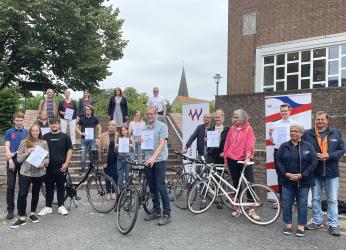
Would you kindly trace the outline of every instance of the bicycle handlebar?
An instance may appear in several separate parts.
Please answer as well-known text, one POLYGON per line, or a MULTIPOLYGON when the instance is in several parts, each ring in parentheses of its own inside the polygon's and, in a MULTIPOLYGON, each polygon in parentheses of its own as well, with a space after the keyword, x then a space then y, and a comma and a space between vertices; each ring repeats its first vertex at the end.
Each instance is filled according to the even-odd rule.
POLYGON ((185 155, 180 152, 175 152, 173 153, 180 157, 184 160, 187 160, 194 163, 200 164, 204 164, 206 163, 204 159, 201 160, 197 159, 191 158, 185 155))
MULTIPOLYGON (((256 163, 251 161, 247 163, 247 166, 253 165, 256 163)), ((237 163, 242 164, 244 165, 244 161, 237 161, 237 163)))
POLYGON ((145 167, 149 167, 149 166, 142 163, 137 163, 139 162, 126 160, 124 162, 132 165, 145 167))

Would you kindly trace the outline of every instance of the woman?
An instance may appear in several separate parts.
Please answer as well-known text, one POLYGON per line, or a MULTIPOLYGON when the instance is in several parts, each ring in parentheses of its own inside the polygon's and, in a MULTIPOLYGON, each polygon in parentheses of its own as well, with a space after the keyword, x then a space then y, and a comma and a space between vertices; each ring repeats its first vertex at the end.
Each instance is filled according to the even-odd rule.
POLYGON ((69 126, 69 134, 73 145, 77 144, 76 143, 76 125, 77 109, 75 101, 73 101, 70 95, 70 91, 66 89, 64 92, 64 100, 60 102, 58 110, 59 111, 61 127, 61 132, 66 133, 67 129, 67 126, 69 126), (70 112, 74 112, 73 113, 70 117, 68 112, 67 111, 68 108, 70 112))
POLYGON ((29 130, 28 137, 24 140, 21 143, 18 150, 17 157, 18 161, 22 163, 20 171, 19 186, 19 190, 17 204, 18 213, 19 217, 17 221, 12 224, 11 228, 16 228, 26 223, 26 216, 27 198, 30 186, 32 182, 32 185, 31 212, 29 218, 33 223, 38 223, 39 221, 36 215, 36 210, 39 199, 39 194, 41 185, 43 181, 44 176, 46 173, 46 167, 49 161, 48 149, 48 145, 46 141, 42 139, 42 136, 39 125, 33 124, 29 130), (34 150, 36 146, 40 146, 42 148, 47 151, 47 154, 42 162, 37 167, 32 165, 26 161, 28 157, 34 150))
POLYGON ((126 98, 122 96, 122 92, 120 88, 118 87, 117 87, 114 92, 114 96, 110 98, 109 103, 108 112, 109 120, 114 120, 116 123, 118 127, 126 126, 126 124, 128 117, 128 105, 127 100, 126 98))
POLYGON ((307 202, 309 190, 314 184, 313 172, 318 163, 317 159, 317 155, 312 145, 308 142, 301 139, 305 129, 300 125, 296 124, 292 124, 290 127, 290 140, 281 145, 277 153, 277 162, 276 160, 277 167, 280 173, 280 183, 282 183, 283 218, 285 225, 283 229, 283 234, 290 235, 292 232, 292 206, 295 200, 297 201, 298 211, 298 223, 296 235, 300 237, 303 237, 305 233, 305 226, 307 222, 307 202))
MULTIPOLYGON (((239 181, 243 167, 245 167, 245 176, 249 182, 254 182, 253 171, 253 166, 247 166, 247 163, 254 159, 254 150, 255 138, 253 129, 250 125, 248 121, 249 118, 247 113, 243 109, 234 110, 232 119, 233 125, 230 129, 227 135, 226 141, 224 147, 224 159, 225 169, 229 169, 232 179, 234 187, 238 188, 239 181), (244 165, 236 162, 238 161, 244 161, 244 165)), ((254 208, 250 208, 249 211, 249 215, 255 220, 260 220, 260 216, 256 212, 254 208)), ((234 216, 239 216, 241 212, 238 206, 232 214, 234 216)), ((251 199, 251 195, 249 193, 247 198, 251 199)))
MULTIPOLYGON (((115 152, 115 144, 117 136, 116 129, 116 123, 113 121, 109 121, 108 125, 108 129, 107 132, 102 133, 100 137, 100 152, 101 156, 100 158, 103 165, 105 174, 109 176, 117 183, 118 179, 117 170, 117 160, 115 152)), ((111 183, 110 182, 106 180, 106 185, 107 199, 116 199, 116 194, 117 190, 114 190, 114 187, 111 187, 111 183)))
POLYGON ((89 90, 84 90, 83 92, 83 96, 79 101, 78 110, 77 114, 78 118, 77 118, 78 120, 81 116, 85 115, 84 111, 84 107, 88 105, 94 105, 94 101, 92 100, 91 95, 89 90))
POLYGON ((142 154, 141 145, 139 141, 139 140, 141 137, 141 130, 143 130, 145 126, 145 122, 142 120, 142 116, 141 111, 136 111, 136 113, 134 117, 134 120, 130 122, 129 127, 129 132, 132 139, 134 143, 134 153, 137 157, 137 161, 140 163, 142 163, 142 154))
POLYGON ((37 119, 34 123, 35 124, 39 126, 42 134, 42 136, 50 131, 49 124, 48 115, 46 111, 39 111, 39 115, 37 119))

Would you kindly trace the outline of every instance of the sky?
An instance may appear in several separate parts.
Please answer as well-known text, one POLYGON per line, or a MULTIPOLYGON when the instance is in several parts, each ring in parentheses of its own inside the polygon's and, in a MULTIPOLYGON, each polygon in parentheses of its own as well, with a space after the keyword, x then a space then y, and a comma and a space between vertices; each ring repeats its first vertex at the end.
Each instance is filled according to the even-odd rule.
POLYGON ((227 73, 227 44, 228 0, 211 1, 207 0, 176 0, 172 1, 158 0, 109 0, 107 4, 111 4, 114 8, 118 7, 120 11, 119 17, 125 20, 122 29, 124 39, 129 40, 122 59, 111 63, 110 68, 112 75, 106 78, 100 85, 104 89, 119 87, 123 89, 127 87, 134 87, 139 92, 143 92, 151 96, 153 87, 157 86, 160 90, 160 95, 172 102, 178 92, 183 65, 185 69, 188 89, 190 97, 213 100, 216 93, 216 84, 213 76, 218 72, 222 77, 219 88, 219 94, 226 94, 227 73))

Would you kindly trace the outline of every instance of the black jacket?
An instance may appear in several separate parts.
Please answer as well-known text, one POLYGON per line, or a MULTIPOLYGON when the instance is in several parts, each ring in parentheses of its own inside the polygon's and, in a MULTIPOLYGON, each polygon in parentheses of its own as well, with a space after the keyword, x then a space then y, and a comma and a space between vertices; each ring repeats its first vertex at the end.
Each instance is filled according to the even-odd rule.
MULTIPOLYGON (((230 128, 225 126, 223 129, 223 131, 221 133, 220 139, 220 143, 218 148, 211 147, 207 148, 207 161, 211 163, 219 164, 223 164, 224 163, 224 159, 220 157, 220 155, 223 151, 224 146, 227 136, 229 129, 230 128)), ((214 131, 215 129, 215 125, 214 125, 209 128, 208 127, 208 131, 214 131)))
MULTIPOLYGON (((318 165, 315 171, 315 176, 324 176, 332 178, 340 176, 339 169, 339 159, 344 155, 345 151, 345 147, 342 133, 340 130, 333 128, 327 128, 328 150, 329 158, 324 164, 322 161, 318 161, 318 165)), ((310 129, 305 132, 303 136, 303 139, 311 143, 317 153, 321 153, 320 147, 319 147, 316 134, 314 129, 310 129)))
POLYGON ((201 124, 197 126, 197 127, 187 142, 185 147, 188 148, 189 148, 195 139, 197 138, 197 149, 198 153, 200 156, 204 156, 204 150, 206 134, 205 129, 205 125, 203 124, 201 124))
POLYGON ((289 140, 281 145, 277 153, 276 166, 279 171, 279 182, 283 185, 287 187, 297 186, 298 182, 292 181, 285 177, 286 173, 302 174, 302 179, 299 181, 299 186, 304 187, 310 187, 314 185, 314 171, 317 164, 317 157, 316 152, 312 145, 308 141, 301 140, 298 146, 294 146, 289 140), (298 152, 298 157, 296 156, 298 152))
MULTIPOLYGON (((128 104, 127 100, 123 95, 120 102, 121 113, 122 111, 123 122, 127 122, 128 116, 128 104)), ((112 96, 109 101, 108 114, 109 117, 110 115, 110 120, 113 120, 113 116, 115 108, 116 103, 115 98, 115 96, 112 96)))
MULTIPOLYGON (((60 114, 60 111, 65 112, 65 110, 64 106, 66 102, 67 101, 63 100, 59 103, 58 110, 60 118, 62 118, 63 120, 64 116, 65 115, 60 114)), ((72 101, 73 105, 73 109, 74 111, 72 119, 76 119, 78 110, 77 109, 76 103, 73 99, 72 101)))

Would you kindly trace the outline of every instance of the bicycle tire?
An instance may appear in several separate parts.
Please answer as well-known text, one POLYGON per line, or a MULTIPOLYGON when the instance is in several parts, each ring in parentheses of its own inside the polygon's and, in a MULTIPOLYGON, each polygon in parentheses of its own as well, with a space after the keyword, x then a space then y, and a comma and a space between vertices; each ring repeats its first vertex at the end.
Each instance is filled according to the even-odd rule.
POLYGON ((107 213, 111 211, 115 208, 117 200, 118 189, 116 184, 113 179, 109 176, 105 174, 101 173, 97 173, 88 180, 86 189, 87 195, 88 200, 91 206, 98 212, 103 213, 107 213), (110 188, 111 192, 107 194, 106 185, 107 181, 111 185, 110 188), (115 194, 115 198, 114 195, 112 195, 115 194))
POLYGON ((180 176, 177 180, 174 187, 174 200, 176 207, 177 207, 181 209, 187 209, 187 199, 189 190, 190 190, 196 181, 196 177, 191 173, 181 174, 180 176))
POLYGON ((188 194, 187 203, 188 208, 191 212, 195 214, 199 214, 204 212, 210 208, 214 201, 216 197, 217 191, 216 185, 211 181, 203 180, 196 182, 190 190, 188 194))
POLYGON ((139 208, 139 198, 138 191, 134 188, 125 188, 123 192, 121 193, 118 204, 117 209, 117 221, 118 229, 121 233, 125 235, 129 233, 133 228, 136 222, 137 217, 139 208), (124 218, 129 217, 129 223, 125 223, 123 220, 123 216, 124 218))
POLYGON ((261 184, 249 184, 249 186, 244 189, 241 194, 240 199, 240 207, 244 215, 248 219, 253 223, 259 225, 267 225, 271 224, 277 220, 280 214, 281 210, 279 199, 276 193, 269 187, 265 185, 261 184), (259 215, 260 219, 258 221, 248 214, 249 209, 255 209, 256 213, 259 215), (272 206, 273 202, 277 202, 279 204, 278 209, 273 209, 272 206), (251 195, 251 198, 248 198, 248 190, 251 195), (268 200, 268 193, 271 198, 268 200))
POLYGON ((154 211, 153 203, 152 199, 152 195, 151 194, 150 189, 146 180, 146 177, 144 180, 145 184, 144 184, 146 188, 145 188, 143 196, 142 204, 143 204, 144 211, 148 214, 152 214, 154 211))
POLYGON ((180 169, 178 172, 175 168, 170 167, 166 169, 166 172, 167 173, 167 171, 172 172, 173 172, 172 174, 168 175, 168 179, 167 176, 166 174, 166 176, 166 182, 167 190, 169 197, 170 201, 173 201, 174 199, 174 186, 177 179, 180 175, 181 173, 180 169))
MULTIPOLYGON (((72 181, 71 177, 69 173, 67 173, 66 176, 65 187, 64 200, 65 202, 68 197, 68 195, 66 191, 68 187, 72 185, 72 181)), ((46 192, 45 181, 43 181, 40 188, 42 194, 45 200, 46 200, 46 192)), ((58 205, 58 201, 56 200, 54 200, 54 195, 53 198, 52 205, 58 205)), ((54 192, 56 192, 56 186, 54 186, 54 192)))

